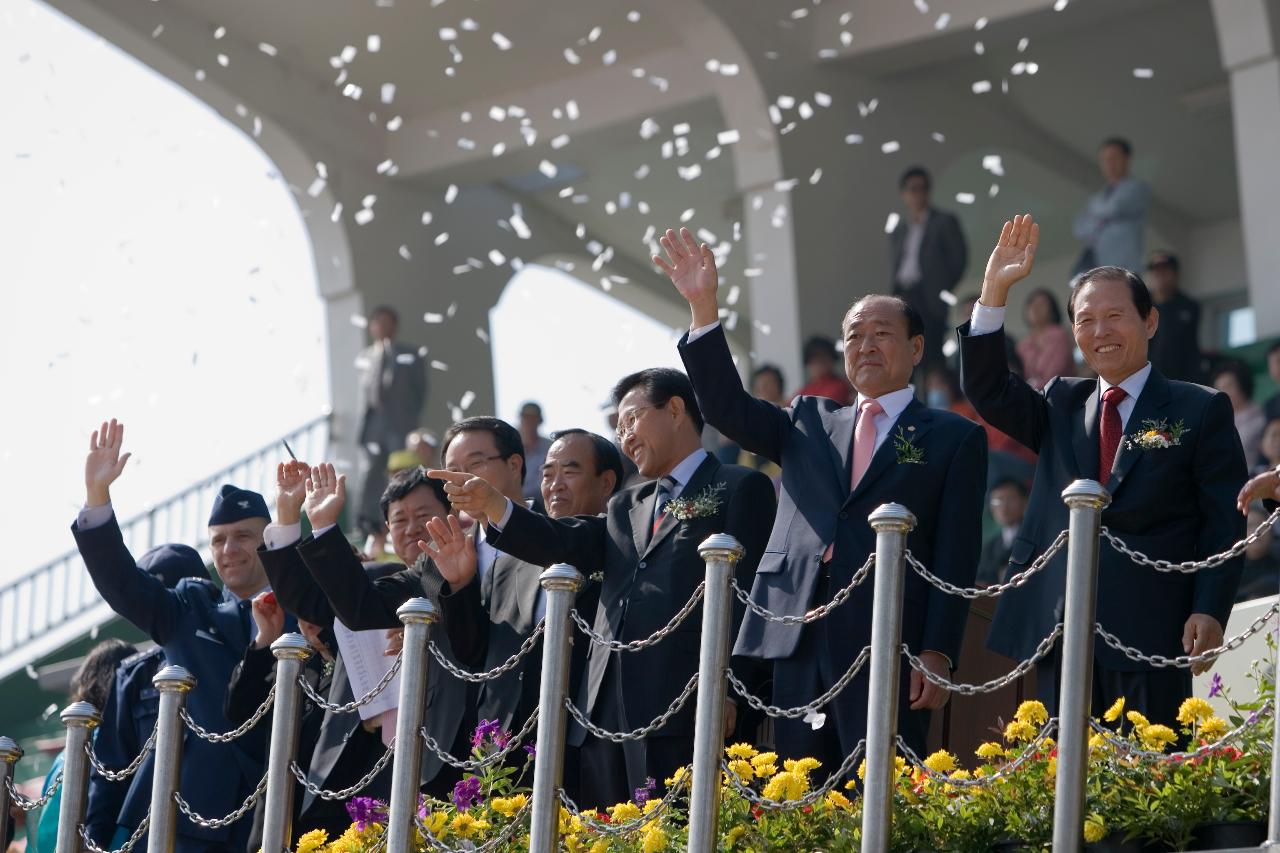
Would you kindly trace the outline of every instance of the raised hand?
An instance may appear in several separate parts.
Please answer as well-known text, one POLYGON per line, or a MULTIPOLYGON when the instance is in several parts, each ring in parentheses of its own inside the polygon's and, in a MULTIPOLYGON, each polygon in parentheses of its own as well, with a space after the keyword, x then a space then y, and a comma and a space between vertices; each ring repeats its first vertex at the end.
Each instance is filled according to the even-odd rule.
POLYGON ((718 275, 713 253, 705 243, 698 243, 689 229, 682 227, 679 234, 669 228, 660 240, 670 264, 657 255, 651 256, 654 263, 666 273, 681 294, 690 305, 693 315, 693 324, 695 328, 711 324, 718 319, 718 307, 716 295, 718 284, 718 275))
POLYGON ((276 488, 277 524, 295 524, 301 521, 301 509, 306 498, 306 483, 311 469, 303 462, 294 460, 278 464, 277 469, 276 488))
POLYGON ((273 593, 268 591, 259 594, 252 599, 252 616, 257 627, 257 635, 254 641, 254 646, 259 649, 265 648, 270 645, 283 634, 285 622, 285 613, 273 593))
POLYGON ((306 497, 303 505, 313 529, 325 528, 337 523, 346 499, 346 482, 345 475, 338 475, 331 463, 324 463, 312 468, 305 482, 306 497))
POLYGON ((109 422, 104 422, 99 430, 95 430, 91 436, 89 453, 86 458, 85 468, 86 502, 88 506, 101 506, 110 502, 109 487, 121 474, 132 453, 120 453, 123 440, 124 426, 113 419, 109 422))
POLYGON ((419 548, 430 556, 443 578, 449 583, 451 590, 455 592, 466 586, 475 577, 477 570, 477 558, 474 539, 463 531, 457 516, 449 515, 447 519, 433 518, 427 522, 427 529, 431 542, 418 541, 419 548))
POLYGON ((1006 304, 1008 293, 1012 286, 1027 276, 1031 271, 1039 239, 1039 228, 1029 213, 1014 216, 1013 221, 1006 221, 990 257, 985 271, 980 300, 982 304, 991 307, 999 307, 1006 304))
POLYGON ((431 470, 426 473, 431 478, 445 481, 445 491, 454 510, 464 512, 482 524, 500 520, 505 512, 507 498, 486 480, 468 473, 439 470, 431 470))
POLYGON ((1237 507, 1243 514, 1247 516, 1250 503, 1256 500, 1280 500, 1280 471, 1270 470, 1257 475, 1248 481, 1242 488, 1237 498, 1237 507))

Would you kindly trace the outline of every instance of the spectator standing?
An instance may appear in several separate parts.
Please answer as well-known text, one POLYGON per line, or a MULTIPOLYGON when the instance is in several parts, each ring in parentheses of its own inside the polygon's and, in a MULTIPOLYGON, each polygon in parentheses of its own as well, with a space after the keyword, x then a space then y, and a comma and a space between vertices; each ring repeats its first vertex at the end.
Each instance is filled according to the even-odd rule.
POLYGON ((1029 493, 1025 483, 1016 479, 1006 479, 999 482, 991 489, 988 500, 989 511, 999 527, 998 531, 983 543, 976 581, 979 586, 988 586, 1003 582, 1006 578, 1013 546, 1024 517, 1029 493))
POLYGON ((1267 421, 1263 431, 1260 443, 1260 454, 1261 460, 1254 469, 1252 473, 1257 474, 1270 470, 1280 470, 1280 418, 1274 418, 1267 421))
MULTIPOLYGON (((1280 387, 1280 339, 1270 346, 1267 352, 1267 362, 1269 374, 1273 382, 1280 387)), ((1265 412, 1268 420, 1280 419, 1280 389, 1265 402, 1265 412)))
POLYGON ((1236 430, 1239 434, 1246 460, 1251 468, 1259 461, 1262 436, 1267 420, 1261 406, 1253 401, 1254 383, 1253 377, 1247 366, 1238 361, 1231 360, 1220 364, 1214 371, 1212 378, 1213 387, 1227 395, 1231 402, 1236 430))
POLYGON ((519 413, 518 426, 524 450, 526 470, 522 486, 523 499, 537 502, 541 500, 540 488, 542 477, 542 468, 552 441, 541 434, 540 429, 544 421, 542 409, 537 402, 529 401, 522 405, 519 413))
POLYGON ((851 404, 854 398, 854 391, 848 380, 837 372, 837 365, 841 362, 834 341, 829 338, 821 336, 813 336, 806 341, 803 348, 803 359, 806 378, 806 383, 792 396, 816 396, 831 399, 843 406, 851 404))
POLYGON ((1165 250, 1158 250, 1151 254, 1146 265, 1147 275, 1146 280, 1151 290, 1153 302, 1159 313, 1159 324, 1149 344, 1149 358, 1153 365, 1169 378, 1193 382, 1200 382, 1203 376, 1201 365, 1202 356, 1198 338, 1201 308, 1199 303, 1180 290, 1180 263, 1177 256, 1165 250))
POLYGON ((1130 175, 1130 167, 1133 149, 1129 141, 1121 137, 1112 137, 1102 141, 1097 160, 1106 185, 1091 197, 1074 222, 1074 235, 1085 245, 1075 271, 1080 273, 1099 266, 1114 266, 1133 271, 1140 269, 1143 259, 1145 230, 1150 202, 1150 190, 1144 182, 1130 175))
POLYGON ((1026 336, 1016 344, 1016 349, 1024 369, 1023 375, 1027 383, 1037 390, 1041 390, 1054 376, 1073 376, 1075 372, 1074 355, 1075 343, 1070 333, 1062 324, 1062 314, 1056 300, 1048 289, 1040 288, 1029 293, 1023 309, 1028 332, 1026 336))

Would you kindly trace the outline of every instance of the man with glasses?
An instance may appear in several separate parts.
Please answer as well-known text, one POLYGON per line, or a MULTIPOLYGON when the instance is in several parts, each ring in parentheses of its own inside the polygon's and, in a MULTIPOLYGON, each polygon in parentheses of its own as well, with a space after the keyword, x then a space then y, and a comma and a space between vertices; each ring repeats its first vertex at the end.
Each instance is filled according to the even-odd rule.
MULTIPOLYGON (((776 500, 772 484, 764 474, 736 465, 724 465, 701 448, 702 417, 687 376, 673 369, 653 368, 627 376, 616 385, 612 397, 618 408, 618 434, 623 450, 651 482, 624 490, 609 501, 604 517, 583 515, 555 520, 536 515, 476 473, 430 472, 444 480, 453 508, 488 521, 486 536, 493 545, 538 566, 566 562, 588 576, 598 572, 603 576, 593 630, 612 640, 629 642, 646 638, 663 628, 689 599, 706 574, 697 546, 713 533, 730 533, 746 548, 735 575, 740 586, 749 587, 772 523, 776 500)), ((584 682, 574 701, 593 723, 616 733, 645 727, 666 712, 698 667, 702 611, 698 609, 661 642, 633 653, 620 653, 592 643, 584 682)), ((582 746, 582 779, 590 784, 592 806, 626 801, 649 779, 662 781, 692 759, 694 703, 690 700, 651 736, 619 745, 592 737, 575 725, 569 743, 582 746)), ((433 522, 430 529, 442 560, 462 548, 460 527, 433 522)), ((750 680, 746 661, 734 661, 735 672, 750 680)), ((734 731, 736 708, 730 706, 725 734, 734 731)))

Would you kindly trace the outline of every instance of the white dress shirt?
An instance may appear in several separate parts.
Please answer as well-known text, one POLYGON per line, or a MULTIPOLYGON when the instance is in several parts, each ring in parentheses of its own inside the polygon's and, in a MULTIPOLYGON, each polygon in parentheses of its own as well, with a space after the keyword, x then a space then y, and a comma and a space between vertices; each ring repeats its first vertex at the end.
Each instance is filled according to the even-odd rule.
MULTIPOLYGON (((908 385, 907 387, 888 393, 874 399, 879 403, 883 411, 875 416, 876 439, 873 450, 877 451, 889 436, 900 415, 915 397, 914 386, 908 385)), ((858 413, 855 419, 855 430, 857 421, 862 415, 862 403, 869 398, 859 392, 855 402, 858 413)))
POLYGON ((903 246, 902 254, 896 274, 896 282, 905 287, 912 287, 920 281, 923 275, 919 260, 919 256, 925 231, 931 212, 926 211, 924 216, 918 221, 909 218, 903 246))

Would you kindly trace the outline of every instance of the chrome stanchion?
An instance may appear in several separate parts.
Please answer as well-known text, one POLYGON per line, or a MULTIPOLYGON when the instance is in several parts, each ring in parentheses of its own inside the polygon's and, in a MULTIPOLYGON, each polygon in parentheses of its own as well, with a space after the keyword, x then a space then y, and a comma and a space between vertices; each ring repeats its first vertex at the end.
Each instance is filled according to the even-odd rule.
POLYGON ((184 724, 180 714, 185 705, 187 695, 197 682, 183 667, 171 665, 164 668, 154 676, 153 682, 160 694, 154 760, 147 853, 172 853, 175 844, 177 817, 174 795, 179 783, 182 751, 185 737, 184 724))
POLYGON ((300 693, 299 678, 311 650, 305 638, 296 633, 287 633, 276 639, 270 646, 277 661, 275 669, 275 694, 269 755, 266 799, 261 850, 265 853, 284 853, 291 843, 294 780, 289 767, 295 759, 302 707, 300 693))
POLYGON ((567 712, 564 703, 569 681, 569 667, 572 637, 570 613, 583 580, 582 574, 570 565, 557 563, 540 574, 540 583, 546 594, 546 611, 543 641, 537 736, 535 756, 529 850, 533 853, 553 853, 558 849, 559 807, 558 791, 562 783, 567 712))
POLYGON ((866 756, 861 850, 865 853, 888 853, 892 813, 892 794, 901 655, 901 628, 905 575, 904 558, 907 536, 916 524, 915 516, 902 504, 882 504, 868 518, 876 534, 876 550, 868 702, 866 756))
POLYGON ((1274 685, 1272 719, 1273 731, 1272 746, 1270 803, 1267 838, 1263 848, 1280 847, 1280 665, 1273 674, 1274 685))
POLYGON ((9 787, 13 784, 16 762, 20 760, 24 753, 16 741, 7 737, 0 737, 0 844, 7 836, 11 799, 9 793, 9 787))
POLYGON ((699 554, 706 563, 706 584, 704 593, 690 798, 689 853, 714 853, 717 847, 717 831, 727 683, 726 672, 729 656, 733 598, 729 584, 736 566, 745 550, 734 537, 724 533, 711 535, 699 547, 699 554))
POLYGON ((426 598, 411 598, 398 608, 397 614, 405 626, 391 793, 386 838, 389 853, 408 853, 412 848, 414 824, 420 782, 421 752, 419 733, 423 721, 428 671, 428 643, 431 625, 438 619, 437 607, 426 598))
POLYGON ((56 853, 79 853, 83 847, 79 829, 84 820, 87 804, 87 790, 89 762, 86 750, 94 729, 101 723, 101 717, 98 711, 92 704, 83 701, 73 703, 62 711, 60 717, 66 729, 63 776, 56 840, 56 853))
POLYGON ((1064 626, 1059 693, 1059 733, 1054 816, 1053 853, 1074 853, 1082 848, 1085 787, 1088 759, 1089 716, 1091 695, 1101 511, 1110 503, 1110 496, 1097 481, 1082 479, 1074 482, 1064 490, 1062 496, 1070 511, 1065 593, 1064 626))

